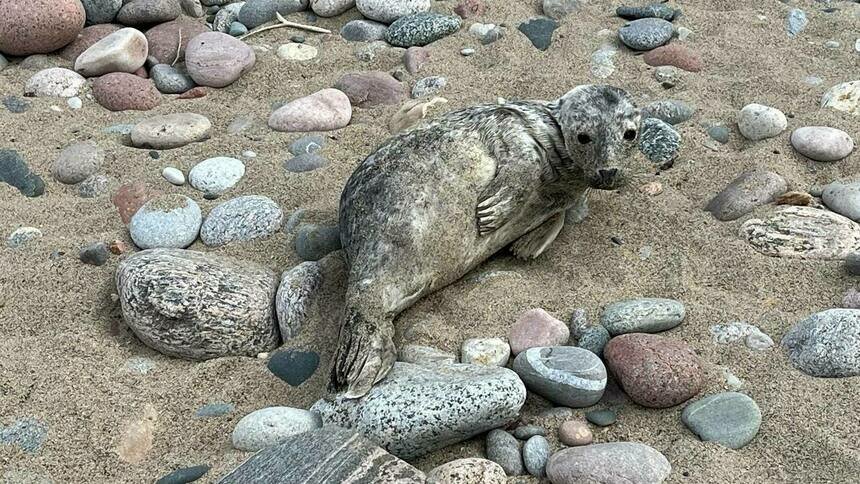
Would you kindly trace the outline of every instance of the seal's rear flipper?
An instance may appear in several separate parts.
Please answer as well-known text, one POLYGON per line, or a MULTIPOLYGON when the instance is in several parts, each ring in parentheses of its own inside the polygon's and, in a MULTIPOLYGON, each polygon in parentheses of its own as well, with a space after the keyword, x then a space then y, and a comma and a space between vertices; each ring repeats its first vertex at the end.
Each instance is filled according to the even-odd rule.
POLYGON ((355 308, 347 306, 345 319, 340 334, 340 338, 337 351, 333 361, 329 386, 329 391, 333 393, 342 393, 345 398, 359 398, 367 394, 375 383, 381 380, 389 373, 396 359, 396 350, 392 340, 394 331, 392 321, 372 321, 366 318, 355 308))
POLYGON ((564 212, 559 212, 551 217, 541 225, 516 240, 510 247, 511 252, 518 258, 524 260, 529 260, 534 259, 541 255, 546 249, 557 237, 564 225, 565 220, 565 216, 564 212))

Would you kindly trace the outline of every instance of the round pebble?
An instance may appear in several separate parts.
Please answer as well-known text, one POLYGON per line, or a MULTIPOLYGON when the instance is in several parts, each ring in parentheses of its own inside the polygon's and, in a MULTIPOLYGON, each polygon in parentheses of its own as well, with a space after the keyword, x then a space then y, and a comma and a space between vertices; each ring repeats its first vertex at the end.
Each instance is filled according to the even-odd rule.
POLYGON ((593 440, 593 435, 590 429, 586 423, 580 420, 569 420, 562 423, 558 431, 559 439, 562 444, 569 446, 579 446, 591 444, 593 440))
POLYGON ((801 321, 788 331, 782 340, 782 345, 788 353, 789 359, 794 366, 805 373, 814 377, 829 378, 860 376, 860 309, 829 309, 814 314, 801 321))
POLYGON ((606 427, 614 424, 617 420, 617 414, 614 410, 605 409, 603 410, 596 410, 588 412, 585 415, 587 421, 600 427, 606 427))
POLYGON ((653 163, 663 165, 667 165, 673 162, 677 157, 680 149, 681 141, 681 136, 671 125, 659 119, 653 118, 647 118, 642 121, 638 147, 643 154, 653 163))
POLYGON ((787 128, 787 120, 784 114, 779 110, 775 108, 753 103, 746 106, 739 112, 737 120, 738 127, 741 133, 748 139, 754 141, 760 140, 777 136, 787 128))
POLYGON ((465 364, 473 364, 489 366, 505 366, 509 360, 511 352, 509 344, 500 338, 474 338, 466 340, 462 345, 460 361, 465 364))
POLYGON ((206 246, 220 246, 235 242, 246 242, 257 239, 269 237, 279 230, 283 221, 283 214, 277 203, 267 197, 254 195, 235 198, 220 204, 213 209, 206 218, 201 227, 200 238, 206 246))
POLYGON ((247 0, 239 12, 239 21, 249 29, 253 29, 265 23, 276 19, 276 13, 286 16, 292 13, 304 10, 308 5, 308 0, 247 0))
POLYGON ((51 170, 52 174, 57 181, 67 184, 76 184, 85 180, 96 173, 100 168, 104 160, 105 154, 98 147, 91 143, 75 143, 63 149, 56 160, 53 164, 51 170))
POLYGON ((515 476, 524 474, 524 465, 520 448, 520 444, 515 437, 503 430, 497 429, 488 432, 486 440, 486 454, 487 458, 501 466, 505 473, 509 476, 515 476))
POLYGON ((684 424, 704 442, 715 442, 733 449, 739 449, 747 445, 757 435, 762 419, 762 414, 757 404, 749 397, 743 394, 734 392, 727 392, 706 397, 687 406, 682 413, 681 418, 684 424))
POLYGON ((811 126, 795 129, 791 136, 791 144, 800 154, 817 161, 836 161, 846 157, 854 150, 854 140, 844 131, 835 128, 820 126, 811 126))
POLYGON ((129 226, 130 235, 135 244, 142 249, 159 248, 185 248, 191 245, 197 237, 202 223, 202 214, 198 205, 190 198, 180 195, 161 195, 145 203, 131 218, 129 226))
POLYGON ((233 21, 235 22, 230 23, 229 28, 227 33, 234 37, 241 37, 249 32, 248 28, 243 24, 237 21, 233 21))
POLYGON ((355 4, 355 0, 310 0, 310 7, 313 12, 321 17, 333 17, 341 14, 352 8, 355 4))
POLYGON ((264 448, 272 446, 287 438, 322 426, 319 416, 306 410, 287 407, 269 407, 252 412, 241 419, 237 424, 232 434, 232 442, 234 447, 240 450, 251 452, 255 452, 264 448))
POLYGON ((631 22, 619 29, 619 37, 625 45, 634 50, 644 51, 653 49, 667 43, 672 37, 674 30, 672 23, 668 21, 658 18, 642 18, 631 22))
POLYGON ((185 184, 186 180, 184 175, 181 170, 173 167, 167 167, 162 170, 162 175, 166 180, 172 184, 177 186, 181 186, 185 184))
POLYGON ((84 247, 79 253, 79 258, 83 263, 96 266, 103 266, 107 261, 110 254, 107 244, 103 242, 96 242, 84 247))
POLYGON ((207 194, 220 195, 235 185, 245 175, 245 166, 242 161, 234 158, 226 157, 215 157, 203 161, 195 165, 190 171, 188 176, 190 184, 195 188, 200 191, 207 194))
POLYGON ((506 484, 508 480, 504 469, 496 463, 487 459, 475 458, 465 458, 452 461, 437 467, 427 473, 427 484, 506 484))
POLYGON ((189 75, 178 68, 165 64, 157 64, 151 68, 149 73, 157 89, 164 94, 181 94, 195 87, 196 85, 189 75))
POLYGON ((356 0, 356 7, 363 16, 369 19, 385 23, 390 23, 404 16, 421 12, 427 12, 430 8, 431 0, 356 0))
POLYGON ((46 54, 61 48, 72 42, 83 28, 85 23, 86 13, 80 0, 0 0, 0 52, 7 55, 22 56, 33 54, 46 54))
POLYGON ((530 438, 523 446, 522 452, 524 465, 529 474, 536 477, 543 477, 547 475, 545 469, 548 460, 551 453, 551 449, 549 443, 545 437, 537 435, 530 438))
POLYGON ((40 71, 35 74, 26 82, 24 90, 25 96, 39 96, 62 97, 70 98, 78 95, 83 87, 86 83, 86 79, 77 73, 68 69, 60 68, 49 68, 40 71))
POLYGON ((280 350, 273 353, 267 364, 268 369, 275 375, 292 386, 299 386, 310 378, 316 371, 320 362, 320 357, 318 353, 311 351, 289 350, 280 350))
POLYGON ((162 102, 162 97, 151 80, 141 78, 133 74, 113 72, 99 77, 93 81, 92 90, 96 102, 111 111, 138 110, 145 111, 156 107, 162 102))
POLYGON ((221 88, 230 85, 253 67, 256 61, 256 57, 253 49, 242 41, 223 33, 217 32, 208 32, 198 35, 189 41, 185 55, 186 68, 190 76, 198 85, 221 88))
POLYGON ((730 130, 726 126, 720 125, 714 125, 707 128, 707 133, 711 138, 720 143, 724 144, 728 142, 730 137, 730 130))
POLYGON ((70 109, 75 110, 81 109, 83 107, 83 103, 81 99, 79 97, 75 96, 67 99, 67 104, 70 109))
POLYGON ((559 346, 566 344, 570 337, 570 331, 567 325, 553 317, 541 308, 535 308, 522 314, 508 332, 508 338, 512 353, 516 355, 530 348, 539 347, 559 346))

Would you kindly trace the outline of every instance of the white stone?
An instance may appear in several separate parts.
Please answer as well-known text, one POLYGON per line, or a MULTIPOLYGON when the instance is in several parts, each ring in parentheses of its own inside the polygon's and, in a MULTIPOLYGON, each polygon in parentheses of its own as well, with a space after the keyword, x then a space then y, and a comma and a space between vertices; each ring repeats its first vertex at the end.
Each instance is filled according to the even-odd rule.
POLYGON ((24 92, 26 96, 42 96, 65 97, 67 98, 77 96, 87 80, 84 77, 71 70, 62 68, 49 68, 38 72, 27 81, 24 92))
POLYGON ((845 82, 832 87, 822 96, 821 107, 827 107, 852 114, 856 115, 860 115, 860 80, 857 80, 849 82, 845 82))
POLYGON ((74 110, 81 109, 83 104, 81 99, 79 97, 75 96, 67 99, 67 104, 69 108, 74 110))
POLYGON ((169 182, 174 185, 181 186, 185 184, 185 177, 183 173, 179 169, 172 167, 165 167, 162 172, 162 176, 169 182))
POLYGON ((356 6, 360 13, 369 19, 387 23, 391 23, 401 17, 416 13, 429 11, 431 4, 431 0, 356 0, 356 6))
POLYGON ((133 28, 123 28, 98 41, 79 55, 75 62, 75 71, 85 76, 92 77, 114 72, 120 72, 133 73, 145 64, 148 52, 148 45, 147 40, 143 33, 133 28))
POLYGON ((506 365, 509 359, 511 351, 508 343, 500 338, 474 338, 464 341, 461 347, 461 363, 489 366, 497 366, 502 367, 506 365))
POLYGON ((855 145, 853 139, 845 132, 836 128, 819 126, 797 128, 791 135, 791 144, 800 154, 817 161, 835 161, 847 157, 853 150, 855 145))
POLYGON ((197 189, 205 193, 217 195, 222 193, 236 184, 245 175, 245 167, 242 161, 234 158, 226 157, 215 157, 203 161, 194 166, 189 173, 189 179, 192 186, 197 189))
POLYGON ((860 181, 852 181, 844 183, 836 181, 829 184, 824 187, 822 193, 822 200, 827 207, 834 211, 855 221, 860 221, 860 181))
POLYGON ((318 49, 310 45, 302 43, 293 43, 284 44, 279 47, 277 51, 277 55, 284 60, 303 61, 309 60, 315 58, 318 54, 318 49))
POLYGON ((776 108, 754 103, 744 107, 739 113, 737 121, 740 132, 747 138, 753 141, 760 140, 777 136, 787 128, 787 120, 784 114, 776 108))
POLYGON ((321 17, 333 17, 343 13, 355 6, 355 0, 310 0, 310 9, 317 15, 321 17))
POLYGON ((21 227, 12 232, 7 239, 6 244, 8 248, 17 248, 23 246, 29 242, 42 237, 43 235, 39 229, 32 227, 21 227))
POLYGON ((790 206, 778 210, 767 219, 750 219, 743 223, 740 229, 740 236, 746 240, 758 251, 768 256, 781 257, 792 257, 808 259, 843 259, 860 248, 860 225, 845 216, 826 210, 803 206, 790 206))
POLYGON ((291 436, 322 427, 319 416, 306 410, 287 407, 269 407, 252 412, 241 419, 237 424, 232 434, 232 442, 234 447, 240 450, 254 452, 276 444, 291 436))

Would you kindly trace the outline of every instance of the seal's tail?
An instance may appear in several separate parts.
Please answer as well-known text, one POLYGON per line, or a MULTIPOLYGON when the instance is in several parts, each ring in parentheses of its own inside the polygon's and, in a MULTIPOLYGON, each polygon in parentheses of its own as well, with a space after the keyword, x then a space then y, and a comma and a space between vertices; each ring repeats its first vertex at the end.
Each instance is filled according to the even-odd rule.
POLYGON ((389 373, 396 359, 396 351, 392 339, 394 333, 392 321, 376 320, 365 317, 359 309, 349 304, 345 310, 345 317, 340 333, 338 348, 332 364, 329 387, 329 392, 341 394, 347 398, 359 398, 367 394, 375 383, 379 382, 389 373))

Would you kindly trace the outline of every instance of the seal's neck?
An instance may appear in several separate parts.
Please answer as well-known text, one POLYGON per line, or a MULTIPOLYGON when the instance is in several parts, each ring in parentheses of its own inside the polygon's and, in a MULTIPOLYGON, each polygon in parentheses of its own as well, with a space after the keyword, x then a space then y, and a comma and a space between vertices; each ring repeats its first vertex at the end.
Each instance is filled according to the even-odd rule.
POLYGON ((543 145, 547 152, 547 160, 550 170, 548 182, 564 185, 575 185, 579 187, 584 179, 583 171, 571 158, 567 148, 559 119, 559 101, 543 103, 540 113, 540 121, 545 128, 537 131, 543 135, 537 140, 543 145))

